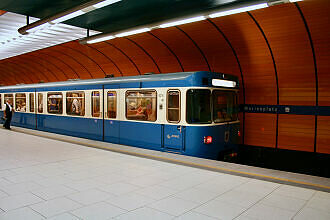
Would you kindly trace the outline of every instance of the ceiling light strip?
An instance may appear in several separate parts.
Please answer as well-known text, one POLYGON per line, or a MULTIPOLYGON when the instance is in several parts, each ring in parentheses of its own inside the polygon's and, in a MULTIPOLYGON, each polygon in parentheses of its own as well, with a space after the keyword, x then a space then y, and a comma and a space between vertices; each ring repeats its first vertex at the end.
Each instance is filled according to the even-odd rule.
POLYGON ((17 30, 21 34, 25 34, 38 30, 38 26, 42 26, 43 24, 50 23, 57 23, 74 18, 90 11, 121 1, 122 0, 95 0, 91 1, 73 8, 72 9, 55 15, 48 18, 42 19, 22 27, 17 30))
POLYGON ((118 34, 115 35, 115 37, 123 37, 137 34, 147 32, 151 30, 151 28, 142 28, 140 29, 134 30, 125 32, 118 34))
POLYGON ((153 29, 161 28, 165 28, 190 23, 204 20, 208 17, 213 18, 232 14, 244 12, 252 10, 254 10, 267 7, 268 5, 267 3, 263 3, 261 4, 253 5, 239 8, 225 11, 218 12, 207 15, 200 16, 189 18, 184 19, 161 24, 150 27, 147 27, 131 31, 115 34, 117 33, 105 34, 101 34, 91 37, 86 38, 80 41, 80 43, 84 44, 86 43, 90 44, 113 39, 117 37, 122 37, 140 33, 147 32, 153 29))
POLYGON ((195 22, 203 20, 207 19, 206 18, 205 16, 197 16, 199 17, 195 17, 181 20, 167 23, 159 25, 160 28, 165 28, 169 27, 176 26, 189 23, 195 22))
POLYGON ((104 41, 113 39, 114 38, 116 37, 112 35, 108 36, 107 36, 96 38, 97 39, 88 40, 87 43, 90 44, 96 43, 104 41))
POLYGON ((263 3, 261 4, 253 5, 239 8, 230 10, 223 11, 215 13, 209 15, 210 18, 214 18, 223 16, 227 16, 228 15, 240 13, 249 11, 263 8, 268 7, 268 5, 267 3, 263 3))

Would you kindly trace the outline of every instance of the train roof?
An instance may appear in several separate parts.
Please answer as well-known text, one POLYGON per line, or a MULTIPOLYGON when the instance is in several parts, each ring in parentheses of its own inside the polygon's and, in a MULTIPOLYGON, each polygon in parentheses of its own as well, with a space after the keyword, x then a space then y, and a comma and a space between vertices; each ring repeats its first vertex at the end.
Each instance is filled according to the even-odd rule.
POLYGON ((45 88, 62 87, 89 86, 103 84, 108 85, 115 84, 147 82, 164 81, 179 81, 186 80, 190 77, 194 75, 207 76, 209 77, 211 75, 218 78, 229 78, 232 80, 237 81, 237 77, 226 74, 209 72, 205 71, 200 71, 196 72, 180 72, 176 73, 156 74, 147 74, 143 75, 122 77, 102 78, 96 79, 64 81, 47 83, 29 84, 21 84, 10 86, 6 86, 0 87, 0 91, 7 90, 17 90, 45 88))

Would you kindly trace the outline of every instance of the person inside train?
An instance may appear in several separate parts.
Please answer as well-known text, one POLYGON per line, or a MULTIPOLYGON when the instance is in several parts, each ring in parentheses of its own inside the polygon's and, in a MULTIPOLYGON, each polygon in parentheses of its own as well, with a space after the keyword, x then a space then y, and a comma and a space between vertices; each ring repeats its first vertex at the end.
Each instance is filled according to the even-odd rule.
POLYGON ((80 115, 81 111, 81 104, 78 99, 78 94, 74 94, 76 93, 72 94, 73 98, 71 109, 72 109, 72 113, 78 115, 80 115))
POLYGON ((7 99, 5 105, 4 115, 5 121, 3 127, 7 129, 11 129, 10 126, 12 117, 14 110, 14 108, 12 106, 12 101, 9 99, 7 99))
POLYGON ((151 117, 152 113, 152 107, 151 100, 147 100, 146 103, 146 114, 148 121, 151 117))
POLYGON ((55 98, 50 98, 49 106, 49 110, 52 112, 59 110, 58 109, 58 107, 57 102, 55 98))
POLYGON ((21 111, 25 112, 26 110, 26 103, 24 101, 21 106, 21 111))

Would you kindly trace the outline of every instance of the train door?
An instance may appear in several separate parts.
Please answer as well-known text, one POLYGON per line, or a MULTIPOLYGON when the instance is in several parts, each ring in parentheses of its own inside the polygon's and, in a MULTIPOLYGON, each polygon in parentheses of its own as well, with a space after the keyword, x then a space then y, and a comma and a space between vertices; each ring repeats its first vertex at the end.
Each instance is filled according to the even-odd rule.
POLYGON ((171 150, 178 151, 183 151, 185 146, 185 126, 179 125, 179 123, 181 120, 181 94, 179 90, 168 90, 167 95, 166 114, 166 118, 167 122, 169 122, 164 125, 164 136, 163 134, 164 142, 164 146, 166 150, 171 151, 171 150))
POLYGON ((47 98, 46 93, 37 89, 35 91, 35 107, 36 125, 36 129, 41 130, 45 130, 45 124, 44 124, 46 116, 47 102, 47 98))
POLYGON ((103 131, 104 133, 103 123, 104 119, 103 114, 103 89, 101 88, 96 88, 86 92, 86 97, 89 96, 87 100, 90 100, 89 106, 85 109, 89 108, 88 113, 90 110, 91 119, 92 119, 90 123, 89 124, 89 129, 93 135, 93 139, 99 140, 103 140, 103 131))
POLYGON ((104 106, 104 141, 110 142, 113 143, 119 143, 119 137, 120 123, 118 119, 119 119, 119 85, 113 84, 109 85, 104 85, 104 102, 103 100, 104 106))

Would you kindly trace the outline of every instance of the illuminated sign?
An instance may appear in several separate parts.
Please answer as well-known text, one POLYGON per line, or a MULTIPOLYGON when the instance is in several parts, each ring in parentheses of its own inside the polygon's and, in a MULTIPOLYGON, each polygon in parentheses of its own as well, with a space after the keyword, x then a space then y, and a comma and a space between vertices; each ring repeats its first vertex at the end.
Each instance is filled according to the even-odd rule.
POLYGON ((237 82, 233 81, 218 79, 212 79, 212 85, 215 86, 225 87, 229 87, 233 88, 236 87, 236 83, 237 82))

